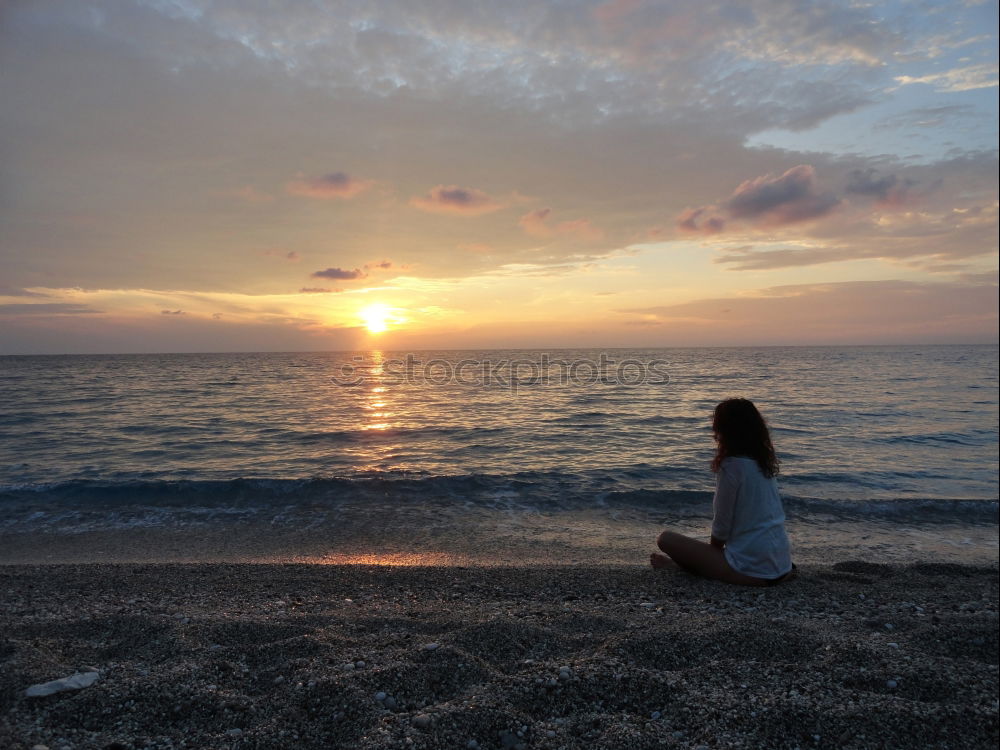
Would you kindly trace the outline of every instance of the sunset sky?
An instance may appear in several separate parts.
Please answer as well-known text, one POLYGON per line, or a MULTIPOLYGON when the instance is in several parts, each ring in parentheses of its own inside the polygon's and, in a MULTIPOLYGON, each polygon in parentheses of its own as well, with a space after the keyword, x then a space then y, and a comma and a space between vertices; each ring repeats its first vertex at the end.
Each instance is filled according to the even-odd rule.
POLYGON ((15 0, 0 4, 0 354, 33 353, 537 347, 996 342, 997 332, 997 3, 993 2, 808 2, 804 0, 439 0, 275 3, 255 0, 15 0))

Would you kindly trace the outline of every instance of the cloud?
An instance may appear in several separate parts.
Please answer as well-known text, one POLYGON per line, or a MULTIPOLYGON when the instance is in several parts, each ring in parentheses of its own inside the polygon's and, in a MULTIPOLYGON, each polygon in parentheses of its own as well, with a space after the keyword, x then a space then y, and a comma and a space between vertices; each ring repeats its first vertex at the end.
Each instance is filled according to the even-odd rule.
POLYGON ((278 248, 273 248, 264 251, 264 255, 269 256, 280 257, 291 262, 297 262, 302 258, 297 251, 288 251, 278 248))
POLYGON ((916 84, 933 85, 937 91, 950 93, 997 87, 998 83, 998 67, 996 63, 984 63, 953 69, 944 72, 915 77, 906 75, 896 76, 895 80, 902 86, 916 84))
POLYGON ((348 270, 335 267, 331 267, 324 270, 313 272, 311 278, 318 278, 334 280, 353 280, 365 278, 368 274, 358 268, 352 270, 348 270))
POLYGON ((728 220, 740 221, 755 227, 772 228, 819 219, 830 213, 841 202, 830 192, 821 191, 818 186, 814 167, 810 165, 797 165, 777 177, 770 173, 741 183, 721 208, 711 205, 684 209, 677 217, 675 224, 682 233, 717 234, 726 230, 728 220))
POLYGON ((342 292, 342 289, 321 288, 315 287, 304 287, 300 288, 299 292, 303 294, 316 294, 337 293, 342 292))
POLYGON ((855 169, 850 172, 846 189, 847 193, 876 198, 880 206, 900 206, 907 200, 909 190, 916 182, 911 180, 902 180, 892 173, 881 177, 876 169, 855 169))
POLYGON ((335 172, 317 177, 300 177, 286 185, 286 189, 290 194, 319 199, 350 199, 364 192, 372 186, 373 181, 356 179, 343 172, 335 172))
POLYGON ((731 218, 746 219, 763 226, 779 226, 819 218, 828 214, 838 205, 839 201, 832 193, 819 191, 814 168, 809 165, 799 165, 776 177, 769 174, 741 183, 726 203, 726 209, 731 218))
POLYGON ((7 316, 46 315, 80 315, 93 314, 103 312, 87 305, 70 303, 15 303, 11 304, 0 304, 0 315, 7 316))
POLYGON ((47 294, 31 291, 18 287, 0 284, 0 296, 15 297, 42 298, 52 296, 47 294))
POLYGON ((551 208, 543 208, 528 212, 519 218, 518 225, 528 234, 535 237, 546 238, 552 236, 553 232, 552 228, 547 225, 546 221, 551 212, 551 208))
POLYGON ((588 219, 567 220, 550 225, 548 220, 552 213, 551 208, 543 208, 526 213, 519 219, 518 224, 526 233, 534 237, 547 238, 558 236, 568 237, 581 241, 599 241, 605 237, 604 231, 588 219))
POLYGON ((705 341, 733 343, 744 340, 798 343, 848 343, 862 341, 877 343, 904 343, 910 341, 995 341, 997 326, 997 283, 930 282, 926 283, 889 279, 885 280, 786 285, 767 288, 740 296, 702 299, 674 305, 622 309, 617 311, 681 336, 686 331, 701 331, 705 341))
POLYGON ((687 208, 677 217, 676 224, 677 228, 683 232, 703 234, 716 234, 723 231, 725 226, 725 219, 717 215, 717 210, 715 206, 705 206, 698 208, 687 208))
POLYGON ((165 309, 160 311, 162 315, 173 316, 179 316, 188 314, 183 310, 179 309, 175 310, 167 310, 165 309))
POLYGON ((425 195, 412 198, 410 204, 418 209, 434 213, 474 216, 493 212, 504 207, 484 192, 476 189, 456 186, 446 186, 440 185, 433 188, 425 195))
POLYGON ((381 260, 383 261, 369 263, 364 266, 365 270, 387 270, 393 267, 393 262, 386 260, 381 260))

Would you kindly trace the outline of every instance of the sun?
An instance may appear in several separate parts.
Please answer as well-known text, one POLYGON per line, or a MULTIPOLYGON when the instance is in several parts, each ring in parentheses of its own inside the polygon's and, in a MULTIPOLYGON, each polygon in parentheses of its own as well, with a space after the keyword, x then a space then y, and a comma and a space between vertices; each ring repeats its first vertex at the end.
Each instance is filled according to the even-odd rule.
POLYGON ((382 303, 373 303, 359 310, 359 316, 370 333, 375 334, 382 333, 388 330, 390 323, 396 322, 396 317, 393 313, 393 309, 382 303))

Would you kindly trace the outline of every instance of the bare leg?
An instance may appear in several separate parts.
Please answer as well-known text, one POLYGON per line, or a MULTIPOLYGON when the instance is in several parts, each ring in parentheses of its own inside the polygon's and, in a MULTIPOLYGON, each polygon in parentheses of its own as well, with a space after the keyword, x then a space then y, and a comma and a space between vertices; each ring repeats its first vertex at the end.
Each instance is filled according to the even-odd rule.
POLYGON ((658 547, 674 562, 682 568, 692 573, 708 578, 734 584, 753 586, 765 586, 770 584, 769 580, 744 575, 732 569, 721 550, 705 542, 699 541, 675 532, 663 531, 657 541, 658 547))

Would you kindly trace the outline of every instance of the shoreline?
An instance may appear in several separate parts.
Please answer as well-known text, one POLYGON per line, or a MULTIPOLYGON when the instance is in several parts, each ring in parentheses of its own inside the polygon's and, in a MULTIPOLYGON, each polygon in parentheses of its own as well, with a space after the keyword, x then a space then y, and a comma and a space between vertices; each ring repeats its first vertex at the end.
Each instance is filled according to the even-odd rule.
MULTIPOLYGON (((70 516, 58 525, 22 521, 0 529, 0 565, 116 563, 314 563, 496 566, 581 565, 643 565, 655 547, 655 538, 665 527, 707 541, 711 525, 708 515, 600 508, 560 512, 466 509, 460 514, 435 508, 400 505, 373 510, 359 507, 348 512, 296 515, 281 509, 243 517, 210 516, 182 522, 145 517, 145 509, 102 516, 97 510, 87 510, 88 517, 70 516)), ((936 562, 997 566, 1000 531, 994 522, 916 522, 899 519, 838 519, 828 515, 790 517, 786 522, 795 562, 824 564, 833 559, 862 559, 894 564, 936 562)))
POLYGON ((3 565, 0 575, 0 746, 21 750, 40 744, 53 748, 392 748, 545 748, 876 748, 885 747, 994 748, 997 738, 997 566, 930 562, 882 565, 851 558, 802 564, 798 579, 762 590, 705 581, 680 572, 619 565, 503 567, 262 564, 175 564, 3 565), (27 687, 89 669, 100 674, 91 687, 40 698, 25 697, 27 687))

